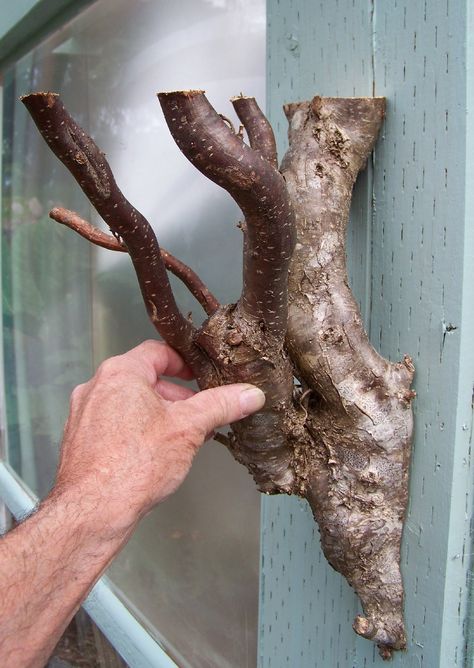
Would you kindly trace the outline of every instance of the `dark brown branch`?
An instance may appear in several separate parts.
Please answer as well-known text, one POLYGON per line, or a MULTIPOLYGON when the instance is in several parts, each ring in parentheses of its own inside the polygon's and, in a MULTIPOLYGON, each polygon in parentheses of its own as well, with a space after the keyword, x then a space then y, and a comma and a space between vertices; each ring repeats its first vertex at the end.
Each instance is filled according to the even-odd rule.
POLYGON ((175 301, 157 240, 151 227, 143 215, 130 204, 118 187, 105 156, 87 134, 71 117, 57 94, 49 92, 37 92, 21 98, 43 137, 53 152, 70 171, 87 197, 111 229, 123 239, 134 265, 148 313, 157 330, 167 342, 183 354, 187 361, 191 362, 193 326, 181 313, 175 301))
POLYGON ((277 169, 278 167, 278 161, 275 137, 271 125, 253 97, 246 97, 241 95, 231 99, 234 108, 247 133, 251 147, 259 151, 264 158, 277 169))
MULTIPOLYGON (((212 315, 220 306, 219 302, 200 278, 191 268, 161 247, 160 252, 166 268, 183 282, 205 311, 207 315, 212 315)), ((51 209, 49 215, 53 220, 70 228, 92 243, 109 250, 128 253, 128 248, 115 237, 101 231, 72 211, 61 207, 51 209)))
POLYGON ((288 269, 295 242, 294 215, 283 178, 274 167, 264 160, 259 152, 247 146, 231 130, 209 103, 202 91, 177 91, 158 95, 169 129, 179 148, 195 167, 213 181, 228 191, 243 211, 246 219, 244 249, 243 293, 238 306, 244 315, 260 321, 266 330, 279 336, 286 331, 287 317, 287 283, 288 269))

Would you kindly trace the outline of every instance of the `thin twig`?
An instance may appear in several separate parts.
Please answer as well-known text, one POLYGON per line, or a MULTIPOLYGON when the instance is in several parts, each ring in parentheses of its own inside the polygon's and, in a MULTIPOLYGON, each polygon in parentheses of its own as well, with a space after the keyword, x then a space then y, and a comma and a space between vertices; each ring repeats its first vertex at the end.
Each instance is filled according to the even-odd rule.
POLYGON ((229 448, 231 444, 231 439, 226 435, 219 432, 217 432, 213 435, 213 439, 218 442, 229 448))
POLYGON ((90 242, 96 245, 104 248, 110 250, 128 253, 128 249, 123 242, 119 241, 116 236, 110 235, 96 228, 92 224, 81 217, 74 211, 61 207, 55 207, 49 213, 49 217, 55 221, 71 229, 90 242))
POLYGON ((235 127, 231 120, 223 114, 219 113, 220 118, 227 124, 234 134, 238 135, 238 132, 236 132, 235 127))
POLYGON ((303 410, 305 414, 305 421, 308 417, 308 412, 307 405, 305 405, 304 400, 308 397, 313 393, 313 389, 311 388, 307 388, 303 393, 299 399, 299 404, 303 410))
MULTIPOLYGON (((110 250, 128 253, 126 245, 114 236, 101 231, 72 211, 61 207, 51 209, 49 215, 53 220, 70 228, 92 243, 99 246, 110 250)), ((183 282, 203 308, 207 315, 212 315, 221 305, 197 274, 188 266, 161 247, 160 252, 166 268, 183 282)))

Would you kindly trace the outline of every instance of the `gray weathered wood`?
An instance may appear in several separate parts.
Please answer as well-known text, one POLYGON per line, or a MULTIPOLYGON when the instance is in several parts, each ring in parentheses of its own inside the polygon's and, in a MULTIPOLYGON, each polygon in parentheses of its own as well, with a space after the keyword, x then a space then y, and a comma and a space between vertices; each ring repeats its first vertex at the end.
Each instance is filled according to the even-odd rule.
MULTIPOLYGON (((404 537, 402 560, 406 591, 406 616, 409 646, 407 653, 394 658, 393 666, 437 668, 465 665, 471 552, 472 470, 470 445, 472 422, 473 355, 471 346, 473 327, 472 273, 473 233, 468 224, 473 211, 472 182, 472 131, 466 126, 466 113, 473 110, 473 96, 465 65, 472 66, 473 51, 465 33, 469 20, 468 2, 421 2, 341 0, 330 2, 269 0, 269 110, 283 151, 287 124, 280 109, 284 102, 320 95, 386 95, 389 111, 375 154, 374 165, 359 182, 354 199, 349 244, 351 281, 362 307, 374 346, 392 360, 410 352, 417 367, 416 431, 411 482, 411 500, 404 537)), ((327 564, 320 551, 318 533, 306 505, 290 498, 264 499, 262 537, 262 576, 260 666, 303 668, 384 666, 368 642, 356 637, 350 627, 359 605, 350 588, 327 564)))

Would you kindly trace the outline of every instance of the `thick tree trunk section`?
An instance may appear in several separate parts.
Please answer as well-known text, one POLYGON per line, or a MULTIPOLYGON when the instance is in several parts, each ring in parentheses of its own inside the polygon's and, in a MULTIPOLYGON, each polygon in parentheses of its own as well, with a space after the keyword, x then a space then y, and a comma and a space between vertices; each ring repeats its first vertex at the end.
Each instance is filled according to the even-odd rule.
POLYGON ((357 618, 353 627, 358 633, 377 642, 383 654, 390 655, 390 648, 403 648, 406 642, 403 624, 403 590, 399 568, 401 534, 408 493, 408 470, 412 429, 411 386, 413 367, 408 357, 402 363, 390 364, 371 347, 364 329, 358 307, 348 285, 345 256, 345 239, 353 183, 372 150, 383 117, 384 103, 383 99, 337 99, 316 97, 309 103, 288 105, 285 110, 290 123, 290 148, 283 162, 282 169, 297 217, 297 242, 291 265, 289 290, 290 302, 287 340, 288 348, 305 384, 312 390, 307 426, 316 444, 307 497, 320 528, 323 549, 328 561, 345 576, 360 596, 366 616, 357 618))

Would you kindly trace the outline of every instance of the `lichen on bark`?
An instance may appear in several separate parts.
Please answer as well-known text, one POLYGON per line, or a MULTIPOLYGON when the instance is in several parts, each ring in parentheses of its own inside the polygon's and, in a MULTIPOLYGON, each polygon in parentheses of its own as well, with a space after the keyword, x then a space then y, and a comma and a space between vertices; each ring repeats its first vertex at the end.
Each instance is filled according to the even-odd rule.
POLYGON ((179 351, 193 369, 201 389, 236 382, 253 382, 266 392, 266 404, 259 413, 234 424, 229 439, 223 439, 236 459, 247 467, 262 492, 294 494, 307 499, 320 529, 322 546, 329 563, 345 577, 359 595, 365 613, 354 620, 354 631, 376 643, 384 659, 406 645, 403 617, 403 590, 400 572, 400 544, 408 491, 408 474, 412 429, 413 365, 409 357, 394 364, 381 357, 370 344, 357 305, 348 284, 345 251, 346 231, 353 185, 371 153, 383 119, 385 104, 382 98, 322 98, 285 106, 289 126, 289 147, 279 171, 273 130, 253 98, 238 96, 231 101, 247 133, 249 144, 214 110, 202 91, 177 91, 158 95, 168 127, 178 146, 197 169, 229 192, 243 212, 243 290, 237 304, 221 305, 193 271, 160 247, 151 226, 120 192, 103 153, 70 116, 55 93, 34 93, 22 99, 51 149, 66 166, 112 230, 113 236, 98 233, 76 213, 56 208, 50 215, 99 245, 130 253, 149 315, 161 336, 179 351), (178 274, 209 315, 200 328, 194 326, 181 314, 175 302, 165 270, 178 274))

